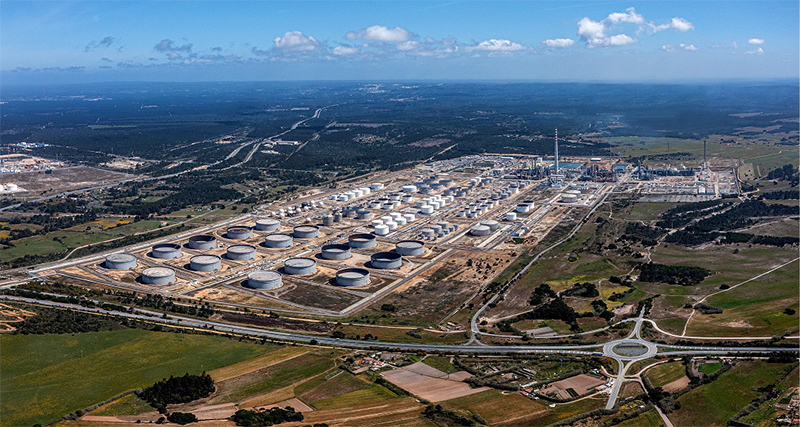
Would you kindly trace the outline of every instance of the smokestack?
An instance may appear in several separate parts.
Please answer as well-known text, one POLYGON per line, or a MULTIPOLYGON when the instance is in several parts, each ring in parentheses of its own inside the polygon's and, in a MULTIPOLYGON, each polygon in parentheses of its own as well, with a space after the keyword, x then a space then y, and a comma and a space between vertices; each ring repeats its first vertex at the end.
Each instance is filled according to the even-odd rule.
POLYGON ((706 148, 706 142, 707 142, 704 138, 704 153, 703 170, 706 171, 707 171, 707 167, 706 148))
POLYGON ((557 128, 555 128, 555 174, 559 174, 559 164, 558 145, 558 137, 557 128))

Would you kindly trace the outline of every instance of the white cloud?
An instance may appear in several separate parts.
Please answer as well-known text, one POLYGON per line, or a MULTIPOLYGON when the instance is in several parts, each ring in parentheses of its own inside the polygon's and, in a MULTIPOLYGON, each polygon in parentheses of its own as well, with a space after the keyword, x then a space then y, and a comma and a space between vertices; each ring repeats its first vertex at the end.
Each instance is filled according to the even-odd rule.
POLYGON ((352 56, 358 53, 359 52, 358 48, 348 46, 340 45, 334 48, 332 54, 338 56, 352 56))
POLYGON ((273 41, 273 49, 277 51, 288 52, 307 52, 314 51, 319 46, 319 42, 312 36, 303 34, 301 31, 288 31, 283 36, 276 37, 273 41))
POLYGON ((752 38, 748 40, 748 43, 752 45, 761 45, 765 43, 765 40, 763 39, 756 38, 752 38))
POLYGON ((565 48, 574 45, 575 40, 566 38, 560 38, 558 39, 547 39, 542 42, 545 46, 556 48, 565 48))
POLYGON ((656 25, 652 22, 648 24, 653 32, 659 32, 664 30, 673 29, 683 32, 694 30, 694 25, 689 21, 683 18, 677 17, 673 17, 669 23, 658 25, 656 25))
POLYGON ((602 40, 605 36, 606 27, 602 22, 598 22, 594 21, 587 17, 583 17, 578 23, 578 35, 586 41, 597 40, 602 40))
POLYGON ((493 52, 511 52, 525 50, 529 48, 519 43, 504 39, 490 39, 479 43, 477 45, 465 47, 465 51, 470 52, 474 51, 493 52))
POLYGON ((636 13, 635 8, 632 7, 627 9, 624 13, 620 12, 614 13, 609 14, 607 18, 604 20, 606 23, 613 24, 620 22, 630 23, 637 24, 642 24, 645 22, 643 16, 636 13))
POLYGON ((672 53, 680 50, 691 51, 695 51, 699 50, 699 48, 692 44, 684 44, 682 43, 677 46, 669 45, 664 45, 662 46, 662 50, 672 53))
POLYGON ((374 25, 358 31, 348 32, 346 35, 347 39, 352 40, 358 39, 363 40, 389 42, 402 42, 417 38, 415 34, 401 27, 389 28, 386 26, 378 25, 374 25))
POLYGON ((619 34, 609 37, 603 41, 603 45, 608 46, 619 46, 631 44, 635 43, 637 40, 625 34, 619 34))
POLYGON ((765 53, 763 49, 764 48, 758 47, 757 49, 746 51, 745 54, 756 55, 760 55, 765 53))
POLYGON ((408 51, 417 50, 421 48, 421 43, 417 41, 411 40, 404 42, 397 45, 397 50, 404 51, 408 51))

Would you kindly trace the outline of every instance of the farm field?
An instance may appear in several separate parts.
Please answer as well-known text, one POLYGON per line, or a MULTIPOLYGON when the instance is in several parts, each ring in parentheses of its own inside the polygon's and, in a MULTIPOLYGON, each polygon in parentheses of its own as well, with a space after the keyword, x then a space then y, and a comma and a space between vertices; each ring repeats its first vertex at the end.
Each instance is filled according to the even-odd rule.
POLYGON ((752 389, 761 387, 778 382, 788 371, 794 368, 797 364, 768 363, 761 361, 741 361, 710 383, 696 388, 681 396, 678 400, 681 404, 681 408, 668 415, 676 427, 704 425, 702 426, 724 426, 728 420, 760 394, 752 389))
POLYGON ((625 421, 621 423, 616 425, 615 427, 659 427, 663 426, 663 422, 662 422, 660 417, 655 410, 651 410, 631 419, 625 421))
POLYGON ((62 335, 30 335, 0 336, 0 345, 3 349, 3 361, 0 370, 4 385, 0 394, 0 403, 4 425, 26 425, 50 423, 67 414, 112 397, 128 390, 147 386, 165 377, 187 373, 199 373, 235 363, 276 350, 279 346, 244 343, 215 336, 189 335, 131 329, 115 331, 62 335))
POLYGON ((650 381, 653 387, 662 387, 685 376, 685 368, 682 362, 678 361, 658 365, 647 370, 645 374, 650 381))

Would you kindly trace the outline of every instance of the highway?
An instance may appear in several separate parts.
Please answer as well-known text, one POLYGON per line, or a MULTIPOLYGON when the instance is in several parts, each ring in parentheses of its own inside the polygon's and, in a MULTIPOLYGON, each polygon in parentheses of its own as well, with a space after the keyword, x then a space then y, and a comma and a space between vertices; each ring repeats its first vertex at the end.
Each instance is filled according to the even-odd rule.
POLYGON ((605 356, 618 361, 619 369, 606 408, 610 409, 615 406, 618 394, 625 379, 625 373, 630 363, 660 354, 679 355, 730 355, 760 353, 784 353, 789 352, 800 353, 798 347, 731 347, 709 346, 677 346, 654 343, 641 338, 641 325, 648 320, 643 318, 643 311, 634 320, 637 324, 628 337, 601 344, 567 345, 505 346, 492 345, 399 343, 379 341, 365 341, 333 338, 329 336, 303 334, 270 330, 256 327, 236 325, 175 315, 164 317, 164 313, 143 309, 133 308, 129 313, 96 308, 89 308, 77 305, 5 295, 0 295, 0 299, 10 301, 35 304, 99 314, 117 316, 155 323, 205 330, 245 335, 306 344, 316 344, 355 349, 376 349, 396 351, 404 351, 443 352, 453 354, 479 355, 488 354, 560 354, 590 356, 605 356), (633 355, 620 354, 615 348, 621 344, 634 347, 641 346, 646 350, 641 353, 633 355))

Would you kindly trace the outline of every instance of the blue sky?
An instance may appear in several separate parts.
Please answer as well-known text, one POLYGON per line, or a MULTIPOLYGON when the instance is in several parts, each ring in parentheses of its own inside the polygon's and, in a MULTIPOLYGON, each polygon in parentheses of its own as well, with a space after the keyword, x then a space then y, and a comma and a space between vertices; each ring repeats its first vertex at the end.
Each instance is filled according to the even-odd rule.
POLYGON ((3 83, 62 83, 139 80, 186 81, 230 80, 511 79, 573 81, 661 81, 798 78, 798 1, 629 1, 625 2, 559 1, 284 1, 134 1, 26 1, 4 0, 0 4, 0 74, 3 83))

